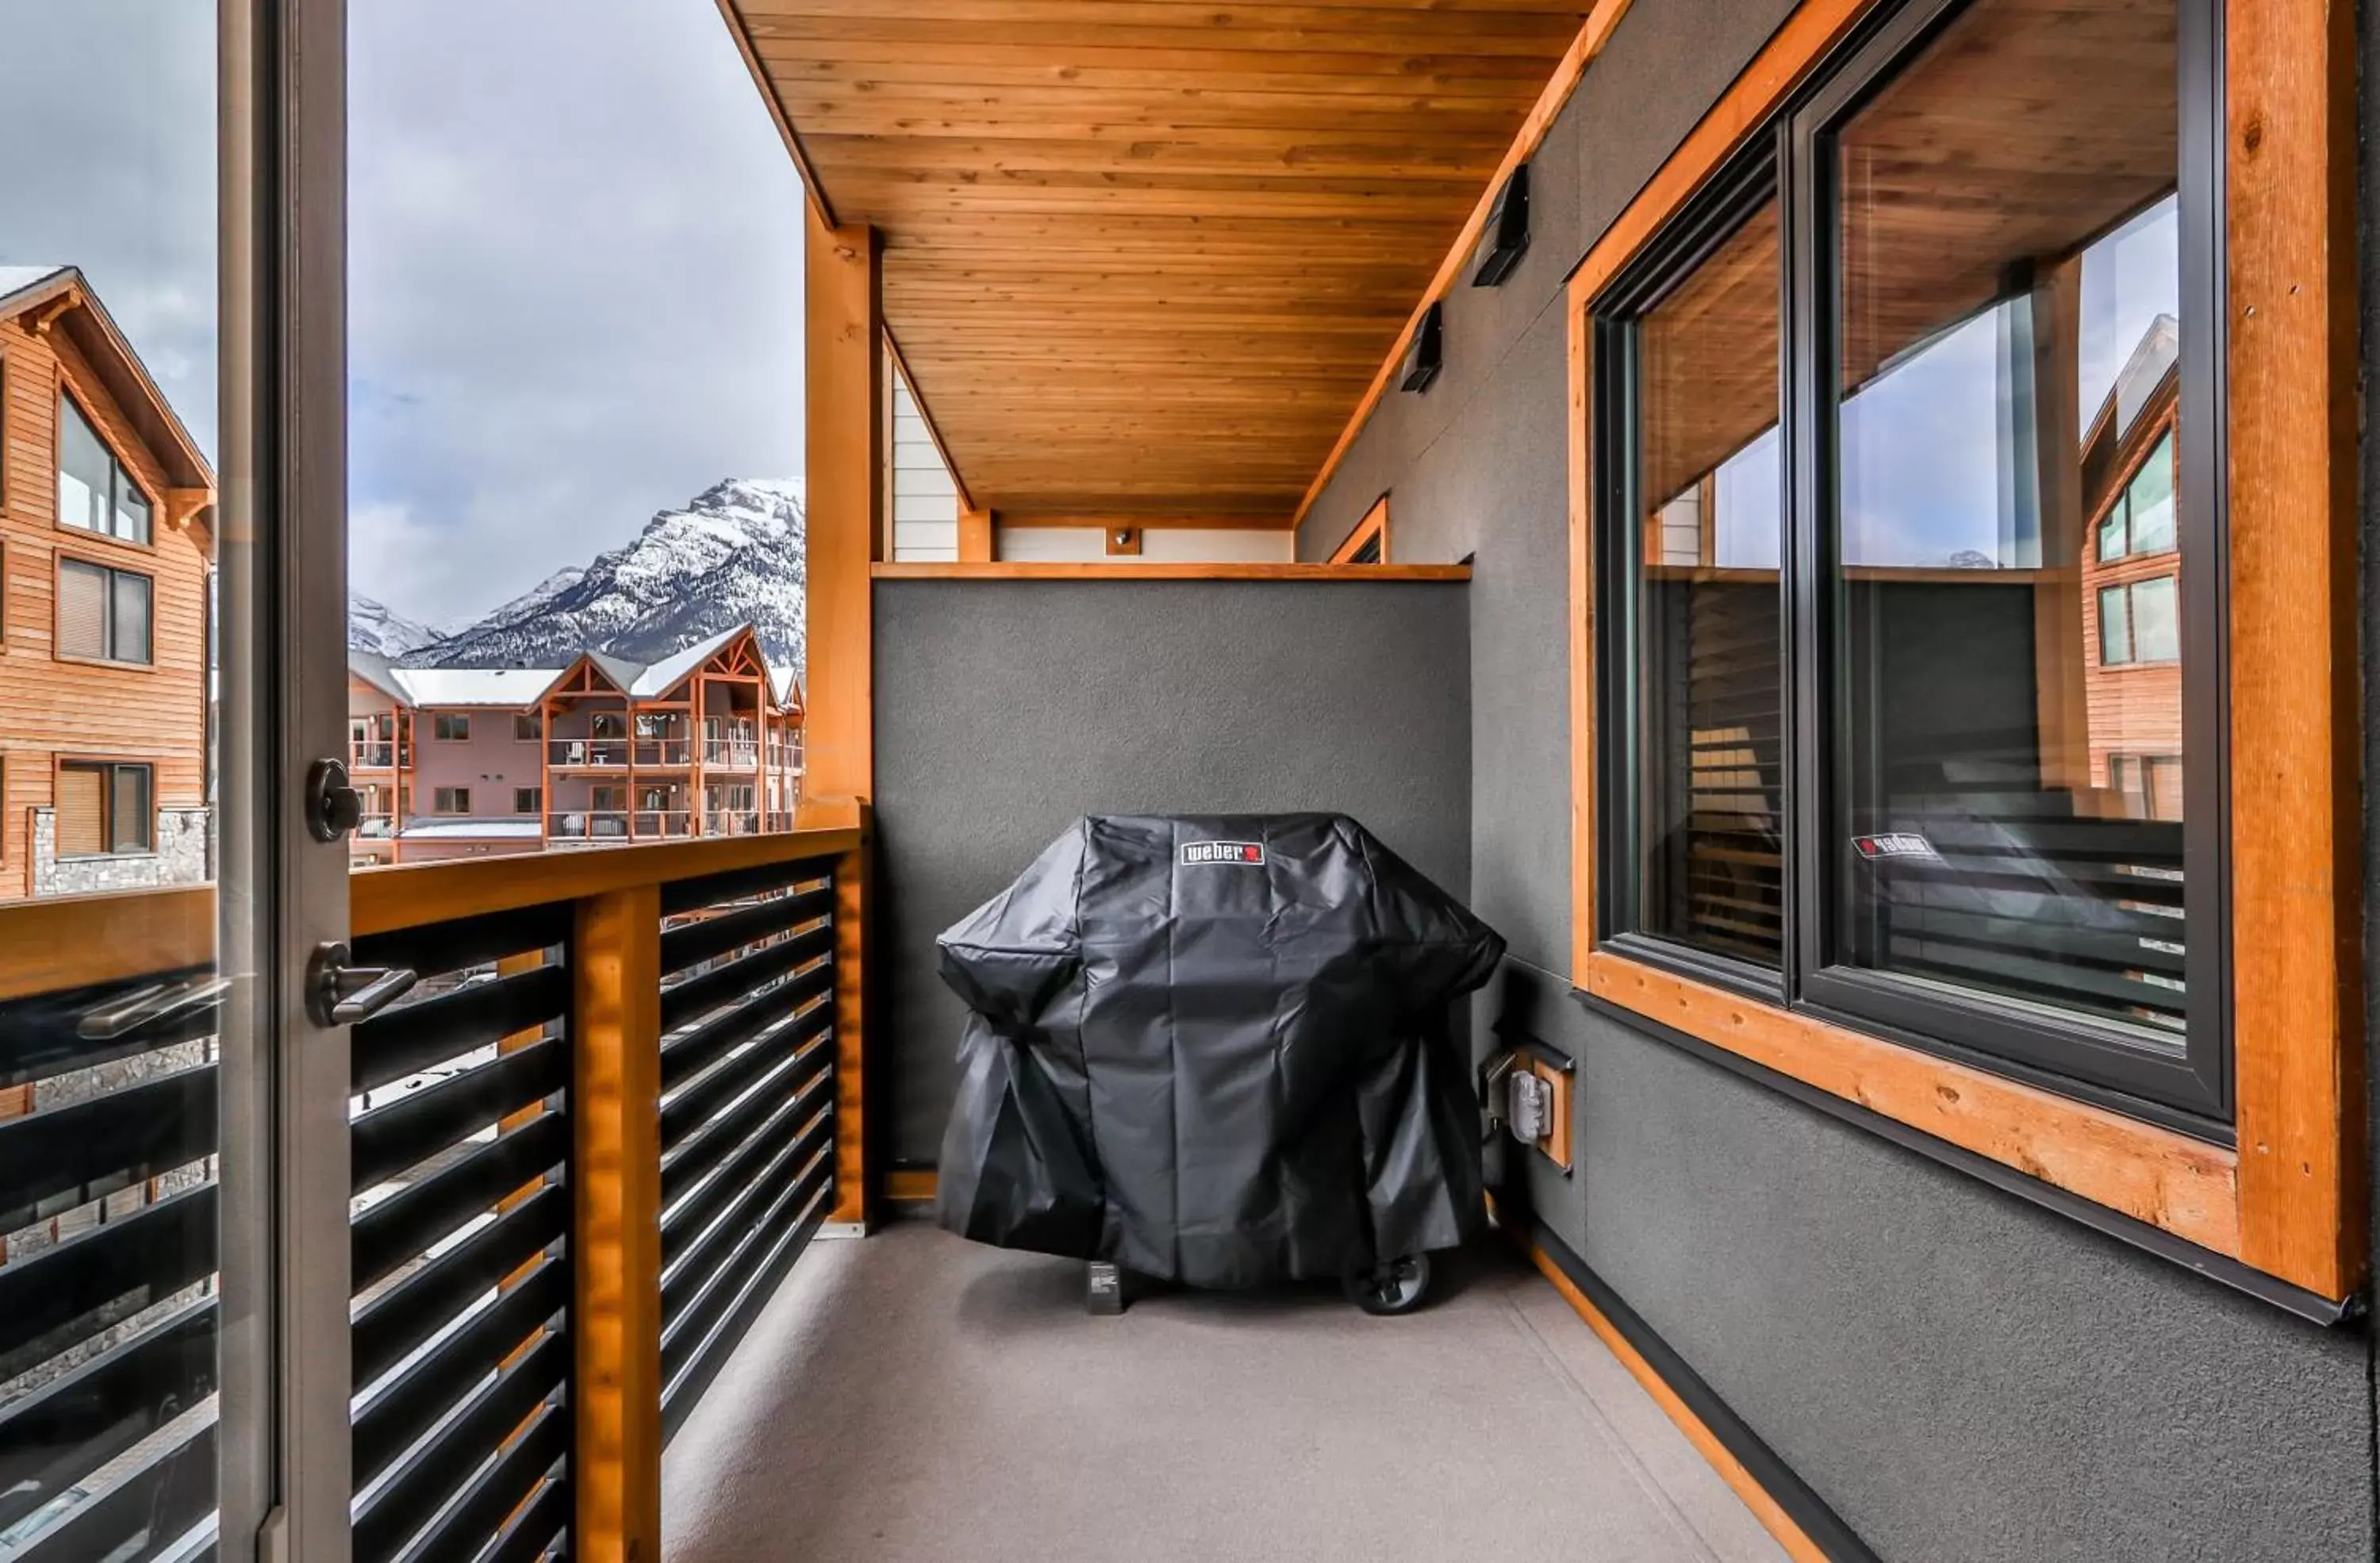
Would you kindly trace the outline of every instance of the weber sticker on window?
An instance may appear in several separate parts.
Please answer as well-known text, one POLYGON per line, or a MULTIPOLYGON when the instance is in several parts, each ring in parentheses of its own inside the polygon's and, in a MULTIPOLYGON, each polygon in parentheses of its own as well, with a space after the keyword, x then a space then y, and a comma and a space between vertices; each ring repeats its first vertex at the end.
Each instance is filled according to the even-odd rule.
POLYGON ((1923 835, 1912 832, 1893 832, 1852 837, 1852 844, 1862 858, 1871 862, 1889 859, 1939 862, 1940 855, 1923 835))
POLYGON ((1182 866, 1232 865, 1245 866, 1263 866, 1267 860, 1262 843, 1239 842, 1208 841, 1183 843, 1179 860, 1182 866))

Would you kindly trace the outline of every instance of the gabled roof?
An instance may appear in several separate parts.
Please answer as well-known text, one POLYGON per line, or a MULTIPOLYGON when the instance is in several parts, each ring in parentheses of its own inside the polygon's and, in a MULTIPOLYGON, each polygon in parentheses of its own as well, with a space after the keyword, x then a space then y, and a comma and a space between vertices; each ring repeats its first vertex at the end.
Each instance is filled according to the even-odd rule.
POLYGON ((628 688, 632 697, 643 699, 661 698, 741 636, 752 634, 752 627, 747 624, 734 627, 641 669, 628 688))
POLYGON ((91 366, 147 450, 164 469, 169 488, 189 494, 204 493, 204 500, 187 504, 186 515, 212 502, 215 478, 197 443, 79 270, 72 266, 18 266, 0 268, 0 320, 11 319, 64 300, 47 327, 63 334, 91 366))
POLYGON ((407 706, 423 709, 490 708, 521 709, 535 704, 585 666, 591 669, 623 696, 634 700, 662 700, 707 664, 741 641, 752 641, 752 660, 765 669, 769 693, 778 706, 791 709, 801 703, 798 685, 791 672, 769 667, 759 649, 756 631, 747 622, 651 663, 640 663, 601 651, 587 651, 566 667, 558 669, 419 669, 399 667, 379 653, 349 648, 350 674, 407 706))

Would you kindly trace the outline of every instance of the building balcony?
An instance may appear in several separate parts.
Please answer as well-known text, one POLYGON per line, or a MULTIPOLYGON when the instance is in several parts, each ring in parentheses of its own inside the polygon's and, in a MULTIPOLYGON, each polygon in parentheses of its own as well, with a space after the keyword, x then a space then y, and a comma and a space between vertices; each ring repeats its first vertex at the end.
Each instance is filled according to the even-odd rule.
POLYGON ((620 738, 564 737, 548 739, 546 762, 554 769, 603 769, 625 770, 629 763, 631 745, 629 739, 620 738))
POLYGON ((351 744, 351 767, 358 771, 374 770, 382 771, 409 768, 413 762, 411 744, 402 742, 369 741, 351 744))

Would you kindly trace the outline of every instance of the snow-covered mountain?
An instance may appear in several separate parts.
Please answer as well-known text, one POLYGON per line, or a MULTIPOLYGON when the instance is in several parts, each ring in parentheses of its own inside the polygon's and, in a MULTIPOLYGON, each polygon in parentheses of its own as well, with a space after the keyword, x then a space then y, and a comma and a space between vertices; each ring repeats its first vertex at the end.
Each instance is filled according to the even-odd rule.
POLYGON ((806 517, 802 480, 730 479, 710 488, 682 509, 660 512, 633 542, 600 556, 584 569, 564 569, 525 596, 408 659, 420 665, 452 667, 564 666, 585 648, 603 649, 631 660, 656 660, 743 622, 753 622, 771 661, 799 669, 803 661, 806 517))
POLYGON ((348 643, 351 648, 373 652, 393 660, 403 658, 443 638, 442 632, 399 615, 377 600, 350 590, 348 600, 348 643))

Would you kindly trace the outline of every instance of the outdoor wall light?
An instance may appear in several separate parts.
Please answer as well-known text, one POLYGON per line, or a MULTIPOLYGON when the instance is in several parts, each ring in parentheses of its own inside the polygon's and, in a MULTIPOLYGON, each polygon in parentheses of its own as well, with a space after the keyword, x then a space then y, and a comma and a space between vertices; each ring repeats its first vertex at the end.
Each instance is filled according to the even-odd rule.
POLYGON ((1438 376, 1442 366, 1442 303, 1434 300, 1427 308, 1415 329, 1403 363, 1399 385, 1402 391, 1418 394, 1426 391, 1438 376))
POLYGON ((1494 200, 1486 225, 1487 247, 1481 251, 1473 279, 1473 286, 1492 287, 1500 285, 1517 265, 1529 244, 1529 164, 1523 162, 1512 170, 1494 200))

